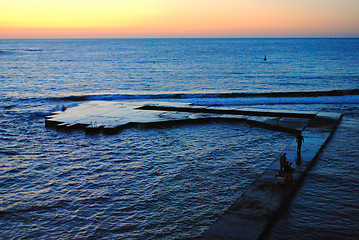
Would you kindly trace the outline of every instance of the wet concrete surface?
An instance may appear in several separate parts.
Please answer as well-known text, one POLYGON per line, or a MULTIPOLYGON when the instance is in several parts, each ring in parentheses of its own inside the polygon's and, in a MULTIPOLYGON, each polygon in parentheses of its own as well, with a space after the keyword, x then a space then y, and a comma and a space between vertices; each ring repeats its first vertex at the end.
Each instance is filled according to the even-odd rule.
POLYGON ((224 108, 200 107, 195 107, 185 103, 169 103, 133 102, 129 103, 119 102, 91 101, 68 109, 63 112, 55 112, 46 117, 45 124, 47 127, 70 131, 73 130, 83 129, 87 132, 95 133, 102 132, 106 134, 115 134, 123 129, 140 125, 161 126, 170 124, 193 123, 208 120, 230 120, 246 122, 253 125, 270 129, 292 133, 298 133, 307 125, 311 118, 315 116, 315 112, 305 112, 291 111, 286 112, 262 109, 246 109, 224 108))

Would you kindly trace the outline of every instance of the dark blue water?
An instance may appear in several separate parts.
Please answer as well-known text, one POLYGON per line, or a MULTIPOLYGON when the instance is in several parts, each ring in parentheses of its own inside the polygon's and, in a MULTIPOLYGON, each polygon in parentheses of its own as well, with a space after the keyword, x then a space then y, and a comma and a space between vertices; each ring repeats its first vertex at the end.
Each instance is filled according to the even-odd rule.
POLYGON ((54 96, 71 94, 141 92, 171 92, 175 91, 184 92, 192 91, 197 92, 209 91, 262 92, 352 89, 358 87, 358 39, 167 39, 112 39, 104 40, 0 40, 2 93, 9 95, 34 96, 54 96), (268 61, 263 61, 264 55, 267 55, 268 61))
POLYGON ((341 110, 346 114, 333 137, 320 157, 315 167, 309 173, 302 187, 298 192, 289 209, 284 212, 283 216, 275 226, 271 235, 268 239, 338 239, 358 239, 359 219, 359 209, 358 205, 359 191, 359 155, 358 140, 359 142, 358 107, 348 106, 341 106, 341 110))
POLYGON ((70 107, 82 102, 94 100, 115 101, 140 101, 145 100, 187 102, 199 105, 253 107, 298 110, 322 110, 344 113, 344 118, 333 138, 310 173, 292 204, 272 232, 271 239, 321 239, 336 238, 357 239, 358 219, 358 170, 359 76, 359 39, 110 39, 102 40, 90 39, 86 40, 0 40, 0 222, 0 239, 176 239, 197 237, 227 208, 234 202, 249 185, 285 148, 294 139, 291 135, 255 128, 247 125, 216 122, 209 124, 177 126, 153 129, 141 128, 129 129, 113 136, 97 135, 89 136, 81 132, 62 133, 44 127, 44 116, 64 105, 70 107), (265 54, 268 60, 262 61, 265 54))

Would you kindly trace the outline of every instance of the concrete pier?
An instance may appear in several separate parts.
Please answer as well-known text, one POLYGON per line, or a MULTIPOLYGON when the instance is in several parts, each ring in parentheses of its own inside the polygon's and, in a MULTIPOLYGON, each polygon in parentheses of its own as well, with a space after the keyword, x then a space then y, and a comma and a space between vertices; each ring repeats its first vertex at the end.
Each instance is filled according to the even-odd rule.
POLYGON ((114 134, 124 129, 134 127, 140 125, 145 125, 154 127, 172 124, 179 124, 194 123, 217 120, 227 120, 245 122, 256 126, 295 134, 301 131, 316 114, 316 112, 306 112, 257 109, 247 109, 199 107, 194 107, 189 104, 179 103, 168 103, 134 102, 128 103, 118 102, 92 101, 68 109, 64 112, 55 112, 45 118, 45 127, 54 128, 65 131, 79 130, 83 130, 87 133, 97 133, 114 134))
POLYGON ((81 129, 88 133, 95 133, 114 134, 124 129, 143 125, 151 127, 156 127, 171 124, 181 124, 223 120, 243 122, 257 126, 290 133, 295 135, 301 133, 304 138, 300 159, 297 155, 297 144, 294 136, 293 142, 284 150, 290 163, 294 169, 293 180, 285 184, 278 184, 276 176, 279 172, 280 166, 279 159, 273 162, 233 204, 201 235, 201 239, 236 239, 245 240, 264 239, 280 215, 283 209, 287 206, 301 184, 307 173, 314 164, 318 156, 324 148, 342 118, 340 113, 288 111, 259 109, 197 107, 182 103, 134 102, 129 103, 117 102, 93 101, 68 109, 64 112, 56 112, 45 118, 45 127, 68 131, 81 129))
POLYGON ((321 152, 332 135, 341 119, 341 114, 319 112, 308 124, 302 131, 304 142, 302 146, 301 158, 297 160, 297 144, 295 138, 285 151, 287 156, 287 160, 292 163, 292 166, 295 170, 292 181, 286 184, 278 184, 274 175, 278 174, 280 167, 279 159, 275 161, 253 183, 239 198, 209 229, 202 234, 202 239, 237 239, 244 240, 265 239, 271 228, 279 217, 281 213, 288 205, 290 201, 303 181, 307 173, 314 164, 318 156, 321 152))

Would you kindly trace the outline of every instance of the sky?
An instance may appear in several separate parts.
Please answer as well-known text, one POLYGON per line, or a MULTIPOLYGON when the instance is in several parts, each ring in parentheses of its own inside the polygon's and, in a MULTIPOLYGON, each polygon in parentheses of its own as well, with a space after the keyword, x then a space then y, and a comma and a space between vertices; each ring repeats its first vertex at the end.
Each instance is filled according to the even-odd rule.
POLYGON ((0 38, 120 38, 173 37, 359 37, 359 0, 0 0, 0 38))

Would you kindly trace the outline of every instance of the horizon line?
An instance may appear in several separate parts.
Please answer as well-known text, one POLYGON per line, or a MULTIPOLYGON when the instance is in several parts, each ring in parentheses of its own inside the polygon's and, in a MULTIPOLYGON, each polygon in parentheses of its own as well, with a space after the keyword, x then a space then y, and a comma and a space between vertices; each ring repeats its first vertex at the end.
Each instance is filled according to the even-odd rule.
POLYGON ((84 39, 82 40, 89 39, 355 39, 359 38, 359 35, 348 36, 346 35, 340 35, 334 36, 330 35, 328 36, 253 36, 249 37, 229 36, 182 36, 184 37, 178 36, 167 36, 169 37, 161 36, 154 36, 132 37, 94 37, 55 37, 34 37, 24 38, 20 37, 16 38, 9 37, 9 38, 0 38, 0 40, 52 40, 61 39, 66 40, 66 39, 70 40, 80 39, 78 40, 84 39))

